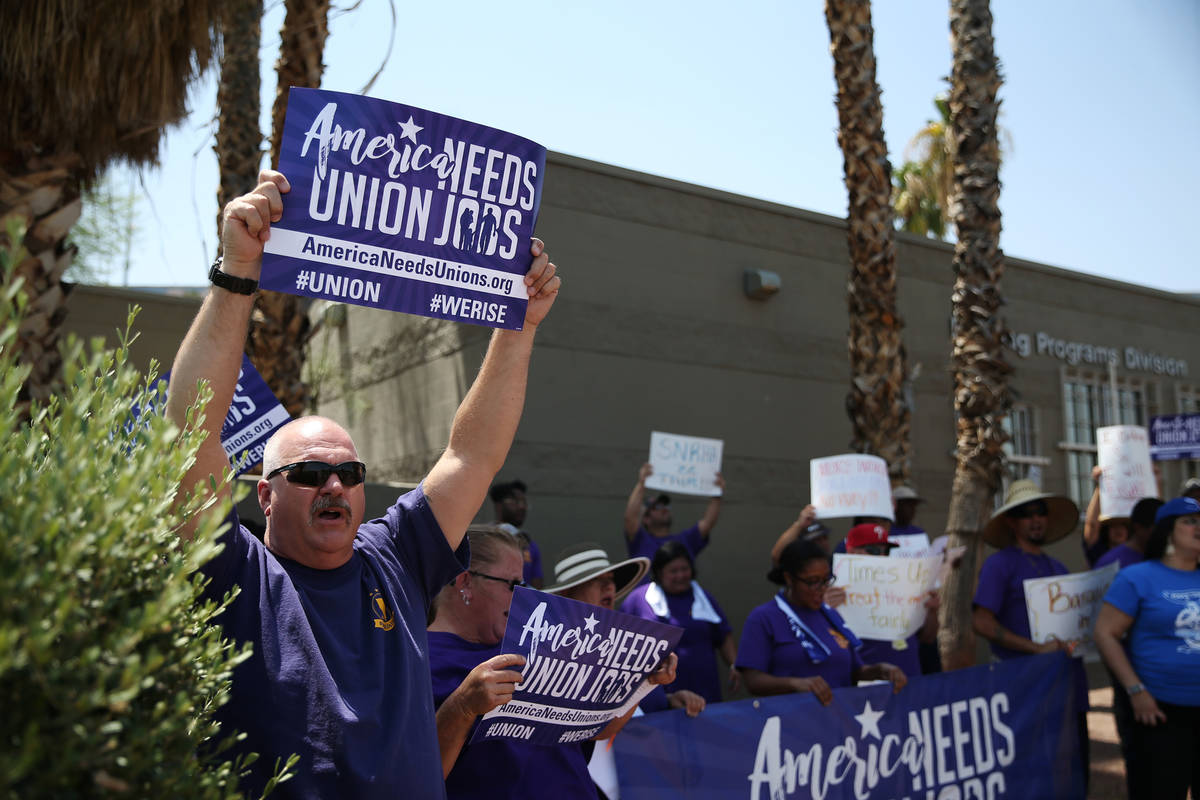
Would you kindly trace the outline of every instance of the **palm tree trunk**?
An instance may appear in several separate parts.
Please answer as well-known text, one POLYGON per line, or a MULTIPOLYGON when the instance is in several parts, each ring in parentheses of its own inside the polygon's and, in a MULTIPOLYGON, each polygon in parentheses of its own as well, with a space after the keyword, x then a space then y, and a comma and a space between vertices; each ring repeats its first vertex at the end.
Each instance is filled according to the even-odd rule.
POLYGON ((215 148, 218 157, 220 178, 218 190, 218 237, 220 234, 221 212, 227 202, 255 187, 261 161, 262 135, 259 125, 261 87, 260 82, 259 52, 261 37, 262 0, 230 0, 222 30, 223 49, 218 97, 219 124, 215 148))
MULTIPOLYGON (((28 414, 30 402, 37 401, 41 406, 62 387, 62 361, 58 346, 60 328, 67 314, 66 303, 71 287, 62 280, 74 254, 74 247, 66 243, 67 236, 82 210, 79 156, 73 154, 41 156, 10 151, 0 151, 0 221, 14 214, 23 220, 26 231, 24 246, 28 255, 16 265, 16 276, 24 280, 22 290, 28 302, 28 311, 20 325, 15 345, 19 360, 30 366, 31 372, 18 396, 19 412, 23 418, 28 414)), ((0 230, 0 246, 8 246, 6 231, 0 230)))
POLYGON ((966 546, 965 557, 944 588, 940 616, 939 644, 944 668, 953 669, 974 664, 975 641, 971 623, 971 602, 980 563, 981 535, 1001 480, 1004 434, 1002 420, 1012 403, 1006 380, 1012 369, 1005 357, 1006 326, 998 315, 1003 299, 998 286, 1005 267, 998 241, 1001 233, 997 94, 1001 81, 991 31, 992 21, 988 0, 950 0, 950 22, 953 59, 950 102, 952 134, 954 138, 954 188, 950 206, 958 236, 954 260, 956 279, 952 296, 952 359, 957 435, 957 463, 948 518, 949 546, 966 546))
POLYGON ((903 324, 896 307, 895 253, 891 199, 891 171, 883 130, 880 91, 876 82, 870 0, 827 0, 825 7, 835 71, 840 144, 843 153, 845 182, 849 197, 848 234, 851 268, 848 296, 849 314, 848 346, 852 385, 845 404, 853 425, 852 451, 878 454, 887 460, 893 483, 908 483, 911 477, 910 408, 905 396, 906 355, 901 336, 903 324))
MULTIPOLYGON (((263 291, 259 295, 251 322, 247 351, 255 365, 281 402, 294 417, 302 414, 309 404, 310 390, 303 380, 302 374, 310 325, 301 299, 294 295, 263 291)), ((280 55, 276 65, 278 78, 277 91, 272 112, 271 165, 278 166, 289 87, 319 88, 323 72, 323 50, 328 31, 329 0, 287 0, 285 19, 281 33, 280 55)))

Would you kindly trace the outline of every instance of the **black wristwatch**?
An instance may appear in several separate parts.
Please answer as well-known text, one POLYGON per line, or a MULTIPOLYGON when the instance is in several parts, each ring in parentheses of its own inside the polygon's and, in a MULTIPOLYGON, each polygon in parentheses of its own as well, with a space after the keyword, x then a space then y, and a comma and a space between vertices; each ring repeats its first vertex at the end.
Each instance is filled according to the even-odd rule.
POLYGON ((223 255, 218 255, 212 265, 208 274, 208 279, 213 285, 231 292, 244 295, 252 295, 258 290, 258 280, 233 276, 220 270, 223 263, 223 255))

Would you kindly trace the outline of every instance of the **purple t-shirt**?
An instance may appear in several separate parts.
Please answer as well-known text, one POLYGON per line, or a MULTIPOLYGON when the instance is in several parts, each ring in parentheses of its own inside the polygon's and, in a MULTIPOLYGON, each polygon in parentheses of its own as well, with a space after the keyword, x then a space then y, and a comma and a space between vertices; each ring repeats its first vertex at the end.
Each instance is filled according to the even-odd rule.
POLYGON ((668 616, 656 616, 645 598, 649 583, 635 588, 622 604, 621 612, 649 620, 663 622, 682 628, 684 633, 675 651, 678 656, 676 680, 667 688, 671 692, 686 689, 701 695, 709 703, 721 702, 722 696, 715 652, 732 630, 724 613, 711 594, 706 593, 720 621, 716 623, 694 619, 691 612, 696 597, 690 585, 685 593, 677 595, 665 594, 668 616))
POLYGON ((1121 569, 1140 562, 1144 560, 1143 554, 1123 543, 1105 552, 1095 563, 1094 568, 1100 568, 1110 563, 1115 562, 1119 563, 1121 569))
MULTIPOLYGON (((490 739, 476 743, 464 745, 446 781, 447 800, 477 799, 482 800, 523 800, 534 797, 598 798, 588 768, 582 743, 547 746, 511 739, 490 739)), ((434 702, 439 707, 477 665, 500 653, 500 644, 484 645, 471 643, 451 633, 431 631, 428 636, 434 702)), ((395 795, 419 797, 417 793, 395 795)), ((467 736, 468 743, 474 734, 474 729, 467 736)))
MULTIPOLYGON (((1002 626, 1011 632, 1029 639, 1031 635, 1023 585, 1024 580, 1068 574, 1068 570, 1062 563, 1043 553, 1035 556, 1013 545, 997 551, 985 561, 981 569, 973 604, 992 611, 1002 626)), ((991 643, 993 655, 1002 660, 1022 656, 1027 654, 991 643)))
MULTIPOLYGON (((663 545, 672 541, 680 542, 688 551, 694 562, 700 552, 707 544, 709 540, 701 533, 698 524, 682 531, 660 538, 653 536, 640 524, 632 539, 627 540, 628 553, 630 558, 645 557, 652 560, 657 550, 663 545)), ((648 583, 650 578, 648 573, 641 583, 648 583)))
POLYGON ((905 640, 907 646, 900 650, 896 649, 891 641, 863 639, 862 646, 857 652, 863 664, 873 664, 883 662, 891 664, 901 669, 908 678, 919 678, 922 674, 919 653, 920 642, 916 633, 905 640))
POLYGON ((232 527, 222 538, 225 549, 201 568, 210 579, 208 597, 219 597, 236 585, 242 590, 219 620, 228 637, 253 644, 253 656, 234 670, 230 701, 217 712, 224 732, 239 730, 247 735, 234 751, 260 753, 240 787, 250 796, 259 796, 277 761, 293 753, 301 755, 293 778, 277 787, 272 797, 328 798, 332 797, 391 798, 403 795, 438 798, 444 795, 429 678, 425 622, 430 599, 470 562, 466 538, 457 552, 451 551, 420 487, 400 497, 383 517, 360 525, 349 562, 333 570, 316 570, 271 553, 231 515, 232 527))
MULTIPOLYGON (((792 629, 787 617, 773 599, 751 611, 743 628, 737 656, 737 667, 753 669, 778 677, 823 677, 831 688, 854 686, 852 675, 863 666, 863 662, 844 636, 833 628, 823 611, 792 607, 799 618, 829 649, 829 654, 821 663, 814 663, 792 629)), ((835 610, 829 609, 833 616, 840 621, 840 617, 835 610)))
POLYGON ((535 579, 542 579, 543 575, 543 571, 540 550, 535 541, 530 537, 528 540, 529 549, 525 557, 523 572, 523 579, 528 583, 535 579))

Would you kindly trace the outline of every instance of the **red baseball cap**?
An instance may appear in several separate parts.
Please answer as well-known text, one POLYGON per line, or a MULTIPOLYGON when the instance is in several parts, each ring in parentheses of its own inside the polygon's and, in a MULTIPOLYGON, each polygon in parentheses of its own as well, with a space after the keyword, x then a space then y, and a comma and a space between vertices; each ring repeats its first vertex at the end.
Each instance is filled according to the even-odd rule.
POLYGON ((884 544, 891 548, 898 547, 898 544, 889 542, 887 529, 882 525, 875 523, 864 523, 852 527, 847 534, 846 543, 847 548, 856 547, 863 547, 875 544, 884 544))

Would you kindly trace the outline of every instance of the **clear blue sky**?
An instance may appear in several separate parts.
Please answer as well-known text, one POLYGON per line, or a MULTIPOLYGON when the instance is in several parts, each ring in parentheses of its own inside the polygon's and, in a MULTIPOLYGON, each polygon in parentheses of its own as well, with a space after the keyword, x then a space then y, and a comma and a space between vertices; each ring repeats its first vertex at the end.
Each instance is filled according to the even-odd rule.
MULTIPOLYGON (((820 1, 746 0, 738 4, 691 0, 609 0, 601 5, 542 0, 416 4, 395 0, 398 27, 391 59, 370 94, 510 130, 564 153, 841 217, 846 209, 827 30, 820 1)), ((1001 120, 1013 142, 1002 172, 1003 249, 1010 255, 1172 291, 1200 291, 1200 258, 1192 238, 1200 179, 1200 4, 1193 0, 1042 0, 993 0, 994 33, 1005 79, 1001 120)), ((193 91, 190 117, 166 135, 161 168, 142 171, 138 229, 129 281, 133 285, 200 285, 214 253, 217 173, 214 152, 215 74, 193 91)), ((906 0, 874 3, 875 46, 891 160, 897 166, 912 135, 935 113, 932 103, 950 69, 947 0, 906 0)), ((382 61, 392 27, 388 0, 364 0, 357 11, 333 16, 323 88, 358 92, 382 61)), ((281 2, 269 0, 263 43, 264 103, 273 96, 281 2)))

